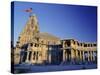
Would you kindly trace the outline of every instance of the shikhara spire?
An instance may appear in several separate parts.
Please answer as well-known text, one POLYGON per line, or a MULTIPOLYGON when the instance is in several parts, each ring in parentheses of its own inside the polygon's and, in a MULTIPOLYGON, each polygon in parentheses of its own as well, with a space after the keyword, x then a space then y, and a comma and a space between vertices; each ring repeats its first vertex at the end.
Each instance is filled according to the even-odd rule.
MULTIPOLYGON (((31 14, 31 16, 30 16, 28 21, 27 22, 25 27, 21 33, 18 40, 20 42, 20 46, 22 46, 24 44, 29 42, 34 36, 36 34, 40 32, 39 29, 38 21, 36 15, 35 14, 31 14)), ((31 12, 31 10, 26 10, 27 12, 31 12)))

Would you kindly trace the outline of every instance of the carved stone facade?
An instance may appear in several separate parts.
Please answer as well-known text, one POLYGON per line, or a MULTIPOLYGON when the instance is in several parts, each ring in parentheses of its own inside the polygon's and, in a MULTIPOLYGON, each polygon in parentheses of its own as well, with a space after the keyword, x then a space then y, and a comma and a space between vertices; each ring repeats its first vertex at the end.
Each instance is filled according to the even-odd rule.
POLYGON ((74 64, 75 63, 81 62, 79 63, 90 62, 96 62, 97 60, 97 44, 95 43, 90 43, 86 42, 88 43, 84 42, 79 42, 73 39, 64 39, 66 40, 62 40, 63 47, 62 51, 63 49, 63 61, 67 62, 70 61, 72 61, 70 62, 74 64))
POLYGON ((16 47, 14 49, 14 64, 26 63, 35 64, 62 64, 67 63, 69 62, 74 64, 76 63, 88 61, 86 62, 96 62, 97 58, 97 44, 95 43, 78 43, 80 42, 73 40, 75 39, 70 39, 60 40, 59 38, 52 35, 48 33, 42 33, 39 31, 39 27, 37 17, 35 15, 31 15, 25 27, 19 36, 18 40, 16 44, 16 47))

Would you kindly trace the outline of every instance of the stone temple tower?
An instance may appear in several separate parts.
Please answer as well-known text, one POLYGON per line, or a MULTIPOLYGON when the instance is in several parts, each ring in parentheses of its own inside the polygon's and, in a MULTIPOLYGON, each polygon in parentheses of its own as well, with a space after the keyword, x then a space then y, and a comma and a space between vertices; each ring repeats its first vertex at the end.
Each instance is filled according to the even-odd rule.
POLYGON ((48 50, 49 48, 49 44, 52 48, 52 45, 55 45, 56 46, 60 44, 60 40, 59 38, 52 35, 48 33, 43 32, 45 33, 39 31, 39 26, 38 21, 36 15, 31 15, 28 20, 24 28, 20 34, 15 48, 14 53, 14 64, 25 63, 40 64, 41 62, 41 64, 46 62, 47 63, 51 63, 51 57, 52 59, 50 52, 48 55, 49 50, 48 50))
POLYGON ((37 18, 35 14, 34 14, 30 16, 28 22, 27 21, 26 25, 20 35, 18 39, 17 44, 20 48, 21 47, 25 44, 29 43, 29 42, 33 40, 31 39, 35 36, 34 35, 40 32, 39 29, 38 22, 37 18))

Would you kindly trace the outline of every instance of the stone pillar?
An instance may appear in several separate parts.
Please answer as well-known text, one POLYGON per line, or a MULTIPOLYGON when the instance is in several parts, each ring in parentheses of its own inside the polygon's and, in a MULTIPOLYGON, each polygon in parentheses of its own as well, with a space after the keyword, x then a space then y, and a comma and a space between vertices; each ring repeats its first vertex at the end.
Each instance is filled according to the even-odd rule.
MULTIPOLYGON (((38 55, 39 57, 39 61, 42 61, 42 57, 41 52, 40 50, 38 55)), ((46 55, 46 59, 47 61, 47 57, 46 55)), ((47 52, 46 51, 46 53, 47 53, 47 52)))
POLYGON ((84 51, 82 51, 82 57, 83 55, 82 59, 84 63, 85 59, 84 51))
POLYGON ((93 61, 95 61, 94 50, 93 52, 93 61))
POLYGON ((26 62, 27 64, 29 62, 29 58, 28 60, 29 56, 29 51, 27 51, 27 55, 26 62))
POLYGON ((63 62, 65 62, 65 50, 63 50, 63 62))
POLYGON ((38 51, 36 51, 36 64, 38 61, 38 51))
POLYGON ((75 51, 76 55, 76 63, 79 59, 78 52, 78 50, 75 51))
POLYGON ((33 63, 33 52, 32 50, 31 57, 31 63, 33 63))
POLYGON ((79 51, 80 57, 80 61, 82 61, 82 51, 79 51))
POLYGON ((75 53, 73 49, 71 49, 71 62, 74 63, 75 61, 74 62, 75 58, 75 53))
POLYGON ((49 51, 49 63, 51 63, 51 51, 49 51))
POLYGON ((90 55, 89 51, 87 52, 88 54, 88 62, 90 61, 90 57, 89 59, 90 55))
POLYGON ((90 58, 91 62, 94 60, 92 59, 93 57, 93 52, 91 50, 90 53, 90 58))

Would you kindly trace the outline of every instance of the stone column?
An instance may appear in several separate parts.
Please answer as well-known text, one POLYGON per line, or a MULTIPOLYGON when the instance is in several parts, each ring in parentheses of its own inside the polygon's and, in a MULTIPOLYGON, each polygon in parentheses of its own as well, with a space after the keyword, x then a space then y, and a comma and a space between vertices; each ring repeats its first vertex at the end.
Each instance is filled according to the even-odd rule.
POLYGON ((90 57, 89 59, 90 55, 89 51, 87 52, 88 54, 88 62, 90 61, 90 57))
POLYGON ((63 62, 65 62, 65 50, 63 50, 63 62))
MULTIPOLYGON (((41 52, 40 50, 38 56, 39 54, 39 61, 43 62, 42 61, 42 57, 41 52)), ((47 59, 47 54, 46 56, 46 61, 47 59)), ((46 51, 46 53, 47 53, 47 52, 46 51)))
POLYGON ((31 63, 33 63, 33 52, 32 50, 31 57, 31 63))
POLYGON ((94 60, 92 59, 93 57, 93 52, 91 50, 90 53, 90 58, 91 62, 94 60))
POLYGON ((80 57, 80 61, 82 61, 82 53, 83 52, 79 51, 80 57))
POLYGON ((84 63, 85 59, 84 51, 82 51, 82 57, 83 55, 82 59, 84 63))
POLYGON ((75 53, 73 49, 71 49, 71 62, 74 63, 75 61, 74 62, 75 57, 75 53))
POLYGON ((49 51, 49 63, 51 63, 51 51, 49 51))
POLYGON ((93 61, 95 61, 94 50, 93 52, 93 61))
POLYGON ((67 51, 65 51, 65 59, 67 62, 67 51))
POLYGON ((28 60, 29 56, 29 51, 27 51, 27 55, 26 62, 27 64, 29 62, 29 58, 28 60))
POLYGON ((36 51, 36 63, 38 63, 38 51, 36 51))
POLYGON ((76 53, 76 62, 79 60, 78 51, 77 49, 75 53, 76 53))

